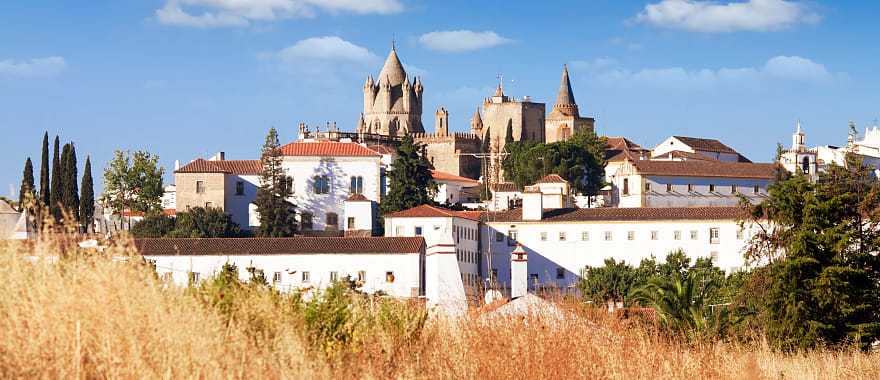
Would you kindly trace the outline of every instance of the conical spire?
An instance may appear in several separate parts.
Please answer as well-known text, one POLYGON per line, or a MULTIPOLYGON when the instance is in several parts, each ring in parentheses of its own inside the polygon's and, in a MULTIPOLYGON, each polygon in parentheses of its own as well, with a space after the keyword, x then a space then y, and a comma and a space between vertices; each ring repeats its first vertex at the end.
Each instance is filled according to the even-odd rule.
POLYGON ((406 73, 396 53, 396 49, 393 45, 391 50, 378 77, 382 81, 388 81, 391 86, 396 86, 402 84, 406 79, 406 73))
POLYGON ((478 106, 471 120, 471 129, 475 131, 480 130, 482 129, 483 125, 480 113, 480 110, 478 106))
POLYGON ((553 110, 554 113, 558 112, 566 116, 578 116, 578 108, 573 93, 569 78, 569 75, 567 65, 564 65, 561 81, 556 101, 553 110))

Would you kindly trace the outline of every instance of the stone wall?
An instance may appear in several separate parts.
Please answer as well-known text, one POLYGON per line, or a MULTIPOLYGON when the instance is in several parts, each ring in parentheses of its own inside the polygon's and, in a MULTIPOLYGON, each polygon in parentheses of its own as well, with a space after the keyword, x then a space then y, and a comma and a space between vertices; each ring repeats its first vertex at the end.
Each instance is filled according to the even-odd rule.
POLYGON ((175 173, 175 179, 177 203, 177 210, 181 211, 185 211, 193 207, 205 207, 209 201, 214 208, 220 208, 225 210, 225 203, 226 185, 224 173, 175 173), (197 181, 203 181, 204 185, 204 192, 197 194, 197 181))
POLYGON ((478 136, 468 133, 454 133, 449 135, 435 134, 413 134, 415 141, 425 146, 428 159, 433 163, 435 170, 473 179, 478 179, 480 174, 480 159, 466 153, 479 153, 481 144, 478 136))

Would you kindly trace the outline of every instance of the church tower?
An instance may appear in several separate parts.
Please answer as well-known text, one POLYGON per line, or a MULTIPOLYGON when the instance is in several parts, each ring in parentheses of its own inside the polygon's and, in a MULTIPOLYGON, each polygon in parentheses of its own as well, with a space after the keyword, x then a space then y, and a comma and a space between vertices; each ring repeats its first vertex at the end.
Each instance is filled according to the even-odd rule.
POLYGON ((569 77, 569 73, 566 65, 564 65, 560 85, 555 103, 552 110, 545 120, 545 142, 550 143, 567 139, 577 132, 584 130, 593 130, 595 122, 593 118, 588 118, 580 117, 578 106, 575 100, 569 77))
POLYGON ((423 88, 420 78, 416 77, 411 83, 396 52, 396 47, 392 44, 391 50, 379 74, 375 80, 370 76, 366 79, 363 90, 364 96, 364 108, 362 116, 363 122, 358 122, 357 132, 396 136, 401 136, 411 133, 423 133, 424 129, 421 121, 423 88))

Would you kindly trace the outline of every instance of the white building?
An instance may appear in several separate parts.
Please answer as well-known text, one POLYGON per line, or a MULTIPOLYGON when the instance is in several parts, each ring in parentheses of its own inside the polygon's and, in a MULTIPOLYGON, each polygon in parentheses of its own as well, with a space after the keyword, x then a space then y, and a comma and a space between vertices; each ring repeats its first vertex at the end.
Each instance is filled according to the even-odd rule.
POLYGON ((459 203, 471 203, 479 200, 478 197, 479 192, 474 190, 481 184, 477 181, 469 178, 459 176, 449 173, 432 170, 432 176, 438 187, 436 194, 434 196, 434 201, 440 204, 447 204, 451 205, 459 203), (477 193, 477 200, 469 194, 477 193))
POLYGON ((730 147, 715 139, 710 139, 679 136, 671 136, 656 146, 651 152, 651 158, 667 156, 672 152, 682 152, 696 154, 715 160, 727 162, 751 162, 745 157, 730 147))
POLYGON ((853 132, 848 136, 847 145, 843 147, 827 145, 808 148, 806 144, 806 134, 802 128, 799 120, 796 125, 796 129, 792 136, 792 142, 790 148, 782 153, 779 159, 780 164, 790 172, 805 174, 812 180, 816 180, 819 174, 825 171, 829 165, 845 166, 847 154, 853 154, 859 157, 863 164, 873 169, 876 175, 880 178, 880 127, 866 128, 863 140, 856 140, 853 132))
POLYGON ((175 185, 171 184, 164 187, 164 191, 161 197, 161 207, 165 210, 176 210, 176 189, 175 185))
POLYGON ((16 240, 22 240, 34 237, 34 229, 27 212, 19 212, 13 209, 7 202, 0 200, 0 240, 5 240, 9 239, 16 240))

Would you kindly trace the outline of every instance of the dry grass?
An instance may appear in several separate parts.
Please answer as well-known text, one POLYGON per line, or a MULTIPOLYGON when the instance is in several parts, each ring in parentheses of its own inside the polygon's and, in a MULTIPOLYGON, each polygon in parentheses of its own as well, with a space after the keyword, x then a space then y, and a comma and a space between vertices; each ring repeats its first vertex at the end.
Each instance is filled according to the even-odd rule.
POLYGON ((31 245, 0 243, 0 378, 452 378, 622 378, 717 378, 750 379, 760 378, 851 379, 880 377, 880 360, 874 355, 851 351, 820 351, 802 355, 787 355, 770 351, 764 344, 746 345, 731 343, 682 344, 656 333, 652 328, 588 310, 572 310, 577 317, 553 325, 531 318, 485 323, 474 317, 455 322, 433 317, 416 336, 398 333, 398 316, 413 312, 398 303, 382 309, 353 302, 352 341, 335 355, 327 356, 312 347, 300 306, 263 291, 237 300, 239 311, 228 318, 191 291, 166 286, 136 260, 117 262, 110 257, 130 255, 132 249, 116 246, 103 255, 76 255, 55 263, 45 258, 63 250, 56 242, 41 242, 31 245))

